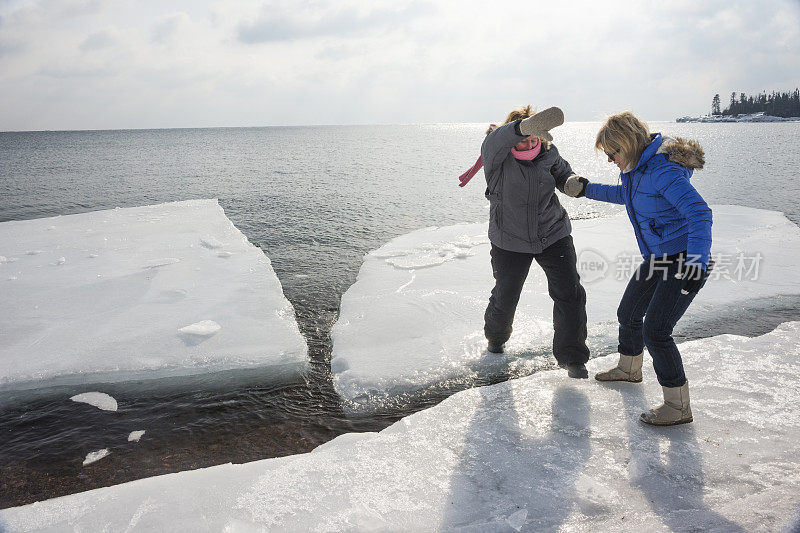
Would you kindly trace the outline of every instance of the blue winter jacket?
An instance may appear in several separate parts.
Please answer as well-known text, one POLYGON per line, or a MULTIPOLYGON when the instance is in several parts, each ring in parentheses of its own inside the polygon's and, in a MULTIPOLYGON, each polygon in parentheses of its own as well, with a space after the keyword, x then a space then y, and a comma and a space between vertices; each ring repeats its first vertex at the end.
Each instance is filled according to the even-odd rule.
POLYGON ((614 186, 592 183, 587 184, 585 194, 587 198, 625 205, 628 216, 633 226, 638 245, 643 257, 670 255, 683 251, 687 251, 687 261, 707 268, 712 240, 712 211, 690 182, 693 170, 702 168, 704 161, 703 150, 697 142, 679 138, 675 139, 653 134, 651 143, 643 152, 634 170, 620 174, 621 184, 614 186))

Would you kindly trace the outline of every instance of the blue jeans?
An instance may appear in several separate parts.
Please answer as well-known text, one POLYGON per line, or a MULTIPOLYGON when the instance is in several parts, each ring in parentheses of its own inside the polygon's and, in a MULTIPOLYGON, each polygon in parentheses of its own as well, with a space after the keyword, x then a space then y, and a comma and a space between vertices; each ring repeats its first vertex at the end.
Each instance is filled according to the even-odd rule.
POLYGON ((685 295, 680 293, 685 281, 674 278, 680 267, 678 260, 670 260, 651 258, 640 265, 628 284, 617 311, 619 323, 619 354, 633 356, 640 354, 646 346, 651 356, 658 381, 663 387, 680 387, 686 382, 686 378, 680 354, 672 336, 673 328, 688 308, 697 293, 685 295))

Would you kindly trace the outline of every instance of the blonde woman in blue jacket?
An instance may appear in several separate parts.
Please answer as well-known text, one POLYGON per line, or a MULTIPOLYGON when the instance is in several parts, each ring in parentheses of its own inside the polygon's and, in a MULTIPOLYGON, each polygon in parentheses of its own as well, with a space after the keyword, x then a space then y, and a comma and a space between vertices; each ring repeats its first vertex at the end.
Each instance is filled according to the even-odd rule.
POLYGON ((621 183, 615 186, 592 183, 581 177, 571 177, 565 187, 566 194, 624 205, 644 260, 629 282, 618 308, 620 361, 617 366, 595 376, 598 381, 619 381, 642 382, 643 347, 648 348, 664 397, 663 404, 642 414, 641 421, 653 425, 672 425, 693 422, 688 385, 679 351, 672 337, 673 329, 707 279, 710 266, 712 211, 690 182, 693 170, 703 168, 705 155, 697 142, 651 134, 645 123, 628 111, 609 117, 597 135, 595 147, 605 153, 608 159, 619 167, 621 183))

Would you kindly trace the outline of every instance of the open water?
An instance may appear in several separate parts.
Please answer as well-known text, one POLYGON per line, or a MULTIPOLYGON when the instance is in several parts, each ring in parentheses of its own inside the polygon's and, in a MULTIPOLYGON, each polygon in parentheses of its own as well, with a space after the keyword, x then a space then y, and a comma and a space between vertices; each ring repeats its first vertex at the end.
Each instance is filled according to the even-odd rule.
MULTIPOLYGON (((364 255, 396 236, 424 227, 486 220, 488 213, 480 173, 464 188, 457 187, 457 177, 477 159, 485 124, 433 124, 392 126, 295 127, 0 133, 0 222, 198 198, 217 198, 233 223, 269 256, 310 348, 311 368, 301 379, 269 386, 245 380, 218 387, 161 390, 128 383, 102 387, 120 402, 118 413, 88 412, 62 395, 44 395, 14 402, 0 400, 0 508, 159 474, 229 462, 241 462, 305 452, 347 431, 378 431, 401 417, 434 404, 458 390, 517 376, 488 376, 477 381, 448 383, 368 416, 348 418, 330 380, 330 329, 336 319, 341 296, 355 280, 364 255), (143 441, 113 447, 111 456, 83 468, 81 463, 87 452, 106 447, 110 436, 119 435, 122 443, 131 427, 148 429, 143 441)), ((680 124, 651 122, 651 130, 698 140, 706 151, 707 168, 695 174, 693 183, 710 204, 736 204, 780 211, 800 225, 800 149, 800 123, 752 124, 680 124)), ((731 332, 754 335, 765 333, 782 321, 800 319, 800 300, 778 297, 695 325, 679 323, 676 335, 686 340, 731 332)), ((556 146, 579 174, 608 183, 616 182, 617 169, 591 148, 599 123, 568 123, 554 131, 556 146)), ((561 197, 572 218, 602 217, 617 212, 617 206, 561 197)), ((13 308, 13 302, 2 302, 6 312, 13 308)))

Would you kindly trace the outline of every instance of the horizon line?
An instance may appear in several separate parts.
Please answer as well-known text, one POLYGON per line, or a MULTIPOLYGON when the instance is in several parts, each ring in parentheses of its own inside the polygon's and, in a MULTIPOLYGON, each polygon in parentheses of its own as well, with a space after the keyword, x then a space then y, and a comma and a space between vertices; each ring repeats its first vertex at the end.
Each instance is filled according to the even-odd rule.
MULTIPOLYGON (((100 132, 179 130, 222 129, 251 129, 284 128, 345 127, 403 126, 457 125, 479 125, 484 126, 492 121, 469 121, 467 122, 421 122, 399 123, 364 123, 342 124, 300 124, 278 125, 242 126, 187 126, 153 127, 95 128, 71 129, 36 129, 2 130, 0 134, 15 133, 65 133, 100 132)), ((604 120, 578 120, 574 121, 565 121, 565 124, 572 123, 602 123, 604 120)), ((645 119, 646 122, 672 122, 676 123, 676 119, 666 120, 662 119, 656 120, 645 119)))

